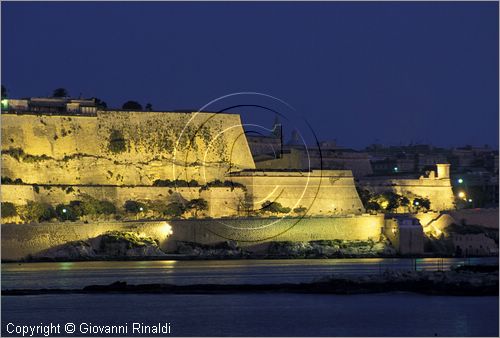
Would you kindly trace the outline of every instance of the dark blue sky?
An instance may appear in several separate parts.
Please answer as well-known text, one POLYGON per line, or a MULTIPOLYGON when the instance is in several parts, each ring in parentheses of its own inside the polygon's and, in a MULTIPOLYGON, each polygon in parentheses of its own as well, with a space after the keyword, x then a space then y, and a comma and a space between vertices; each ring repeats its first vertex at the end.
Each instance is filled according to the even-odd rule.
MULTIPOLYGON (((250 91, 265 93, 286 101, 305 117, 321 140, 336 139, 343 145, 359 148, 377 141, 388 144, 426 142, 441 146, 488 143, 498 148, 499 85, 498 2, 344 3, 208 3, 128 2, 48 3, 2 2, 2 81, 11 97, 41 96, 50 94, 55 87, 66 87, 72 95, 98 96, 115 108, 130 98, 145 104, 150 101, 156 110, 199 108, 217 97, 235 92, 250 91)), ((271 124, 274 117, 245 107, 244 121, 271 124)), ((269 104, 254 97, 244 97, 237 104, 269 104)))

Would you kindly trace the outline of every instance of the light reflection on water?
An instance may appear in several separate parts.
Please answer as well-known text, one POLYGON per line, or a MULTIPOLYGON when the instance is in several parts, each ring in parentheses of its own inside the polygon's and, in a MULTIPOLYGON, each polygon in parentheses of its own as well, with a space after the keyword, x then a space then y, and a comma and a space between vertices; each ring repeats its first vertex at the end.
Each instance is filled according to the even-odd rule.
POLYGON ((228 284, 245 283, 260 284, 265 283, 308 282, 320 277, 334 275, 348 275, 377 274, 387 270, 415 270, 430 270, 449 269, 452 265, 466 264, 498 264, 498 257, 461 259, 447 258, 424 258, 416 260, 405 258, 384 258, 322 259, 309 260, 303 259, 279 260, 235 260, 179 261, 172 260, 156 261, 113 261, 38 263, 10 263, 2 264, 2 289, 25 288, 79 288, 92 284, 108 284, 119 280, 134 284, 150 283, 192 284, 207 283, 228 284))

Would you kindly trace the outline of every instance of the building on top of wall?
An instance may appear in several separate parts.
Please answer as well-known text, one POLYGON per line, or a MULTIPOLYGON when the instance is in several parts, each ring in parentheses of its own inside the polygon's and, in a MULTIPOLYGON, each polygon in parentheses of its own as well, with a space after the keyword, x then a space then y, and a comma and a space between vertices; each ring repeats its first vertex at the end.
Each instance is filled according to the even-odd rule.
POLYGON ((33 98, 21 99, 6 99, 2 100, 2 109, 4 112, 21 114, 26 113, 57 114, 93 115, 95 115, 98 108, 96 103, 96 99, 75 99, 67 97, 52 97, 48 98, 42 97, 31 97, 33 98))
POLYGON ((373 174, 369 158, 366 153, 341 147, 337 145, 336 141, 324 141, 320 142, 319 147, 308 146, 304 145, 297 131, 293 130, 291 140, 287 144, 283 144, 282 130, 280 124, 275 124, 272 133, 265 135, 246 132, 247 139, 257 168, 265 170, 277 169, 286 170, 292 169, 309 170, 315 169, 334 170, 351 170, 356 177, 373 174))

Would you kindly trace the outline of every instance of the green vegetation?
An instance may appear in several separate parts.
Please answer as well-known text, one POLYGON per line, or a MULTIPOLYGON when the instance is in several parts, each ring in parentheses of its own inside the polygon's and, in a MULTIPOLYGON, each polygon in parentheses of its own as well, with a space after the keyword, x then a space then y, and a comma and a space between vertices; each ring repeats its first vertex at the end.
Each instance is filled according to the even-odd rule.
POLYGON ((274 214, 281 213, 289 213, 291 210, 292 209, 288 207, 284 207, 278 202, 265 201, 262 205, 262 211, 272 213, 276 213, 274 214))
POLYGON ((80 210, 70 205, 68 205, 58 204, 55 209, 56 217, 57 217, 59 221, 65 221, 67 220, 76 221, 80 215, 79 214, 80 210))
POLYGON ((208 209, 208 203, 205 199, 201 198, 197 198, 199 199, 193 199, 188 202, 187 206, 186 206, 188 210, 193 210, 195 214, 195 217, 197 217, 199 211, 209 210, 208 209))
POLYGON ((101 236, 100 249, 105 251, 106 247, 112 248, 116 245, 124 244, 127 249, 131 249, 135 247, 150 246, 149 245, 157 246, 157 242, 153 238, 141 236, 135 232, 114 231, 110 231, 101 236))
POLYGON ((17 178, 13 180, 12 179, 8 177, 2 176, 1 179, 1 184, 12 184, 17 185, 24 184, 22 180, 23 179, 17 178))
POLYGON ((127 110, 134 110, 141 111, 142 109, 142 105, 136 101, 129 100, 122 105, 122 109, 127 110))
POLYGON ((18 215, 16 208, 14 204, 9 202, 2 202, 1 205, 1 216, 4 217, 13 217, 18 215))
POLYGON ((200 191, 207 190, 212 187, 227 187, 231 188, 231 190, 238 187, 243 189, 246 190, 246 188, 243 184, 236 182, 225 180, 227 181, 223 181, 216 179, 216 180, 209 182, 201 187, 200 191))
POLYGON ((420 198, 415 198, 413 201, 413 205, 416 210, 419 211, 426 211, 430 210, 430 200, 426 198, 424 198, 418 197, 420 198))
POLYGON ((427 198, 416 196, 413 197, 413 202, 406 196, 401 195, 391 191, 385 191, 381 193, 374 193, 366 189, 356 187, 359 196, 365 208, 368 212, 372 211, 379 212, 377 211, 388 212, 396 212, 398 208, 402 207, 419 212, 420 211, 425 211, 430 210, 430 200, 427 198))
POLYGON ((178 218, 183 215, 186 210, 185 206, 182 203, 178 202, 174 202, 166 205, 161 211, 161 212, 164 216, 174 218, 178 218))
POLYGON ((147 211, 147 207, 146 204, 140 202, 129 200, 125 202, 124 207, 125 211, 127 212, 136 214, 140 212, 144 212, 147 211))
POLYGON ((118 153, 124 152, 126 149, 126 141, 121 131, 114 129, 111 132, 109 139, 108 149, 113 153, 117 154, 118 153))
POLYGON ((52 97, 57 98, 68 97, 69 95, 68 91, 64 88, 56 88, 53 92, 52 97))
POLYGON ((26 222, 39 222, 48 221, 57 216, 54 211, 53 207, 46 203, 35 202, 33 201, 28 201, 26 205, 19 208, 19 214, 22 220, 26 222))
POLYGON ((307 208, 301 206, 296 208, 295 209, 294 207, 293 212, 299 215, 304 215, 306 213, 307 209, 307 208))
POLYGON ((194 180, 190 180, 190 181, 175 179, 177 180, 170 180, 168 179, 164 180, 158 179, 153 182, 153 186, 158 187, 198 187, 199 185, 198 181, 194 180))
POLYGON ((3 151, 3 153, 12 157, 18 161, 22 161, 28 163, 36 163, 40 161, 53 159, 45 154, 41 155, 34 155, 26 154, 23 149, 19 148, 14 148, 10 147, 9 149, 3 151))

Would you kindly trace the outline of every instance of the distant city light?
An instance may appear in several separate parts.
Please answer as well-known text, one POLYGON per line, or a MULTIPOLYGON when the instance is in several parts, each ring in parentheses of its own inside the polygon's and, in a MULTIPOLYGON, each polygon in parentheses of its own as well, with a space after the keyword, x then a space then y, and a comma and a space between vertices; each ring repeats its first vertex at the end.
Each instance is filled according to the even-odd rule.
POLYGON ((466 195, 464 195, 466 194, 462 191, 458 193, 458 197, 464 199, 466 195))
POLYGON ((393 168, 395 172, 398 172, 398 167, 395 167, 393 168))
POLYGON ((463 183, 463 179, 461 178, 460 178, 457 180, 459 184, 462 184, 463 183))

